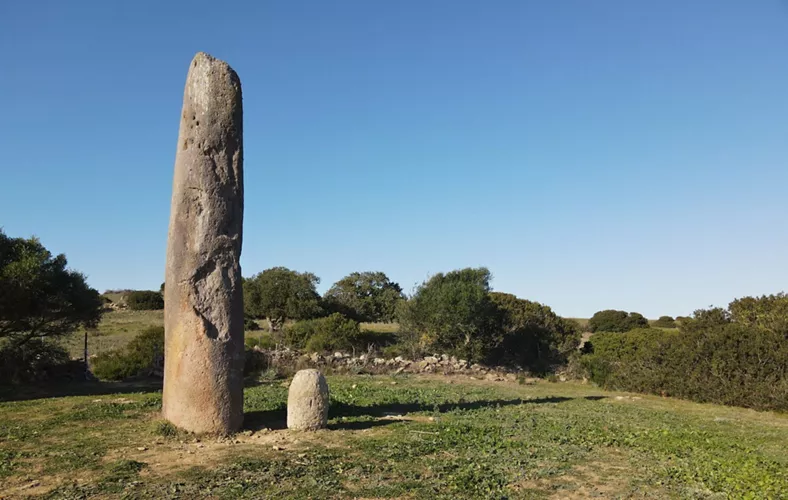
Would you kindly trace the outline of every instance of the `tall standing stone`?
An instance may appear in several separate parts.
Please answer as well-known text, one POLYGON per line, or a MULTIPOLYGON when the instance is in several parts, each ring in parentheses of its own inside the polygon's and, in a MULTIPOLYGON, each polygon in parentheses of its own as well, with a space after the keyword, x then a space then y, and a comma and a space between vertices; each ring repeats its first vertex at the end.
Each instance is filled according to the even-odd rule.
POLYGON ((204 53, 198 53, 191 62, 185 87, 175 165, 167 250, 165 289, 165 364, 163 396, 163 416, 177 426, 189 431, 227 434, 239 429, 243 419, 243 375, 244 353, 243 304, 240 258, 242 244, 243 198, 242 94, 239 77, 229 65, 204 53))

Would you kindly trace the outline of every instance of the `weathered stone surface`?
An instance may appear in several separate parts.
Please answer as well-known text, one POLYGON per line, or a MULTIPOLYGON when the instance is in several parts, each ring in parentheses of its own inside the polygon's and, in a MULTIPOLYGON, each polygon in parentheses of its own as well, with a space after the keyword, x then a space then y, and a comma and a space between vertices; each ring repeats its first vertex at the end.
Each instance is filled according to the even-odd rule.
POLYGON ((316 369, 305 369, 296 373, 290 386, 287 405, 287 428, 295 430, 315 430, 325 428, 327 424, 327 418, 329 406, 329 389, 325 377, 316 369))
POLYGON ((163 416, 175 425, 190 431, 226 434, 239 429, 243 419, 243 302, 240 263, 243 216, 243 190, 242 97, 240 80, 230 65, 199 52, 191 62, 185 87, 176 157, 167 250, 165 290, 165 367, 163 397, 163 416))

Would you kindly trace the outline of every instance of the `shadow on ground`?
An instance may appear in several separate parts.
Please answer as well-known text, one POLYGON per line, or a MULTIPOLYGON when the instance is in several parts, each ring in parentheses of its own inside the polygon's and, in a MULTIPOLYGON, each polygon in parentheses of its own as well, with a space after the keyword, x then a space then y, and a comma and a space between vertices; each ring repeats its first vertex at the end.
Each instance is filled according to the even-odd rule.
MULTIPOLYGON (((103 382, 95 380, 87 380, 73 379, 66 381, 47 384, 0 386, 0 402, 6 402, 75 396, 98 396, 128 393, 151 392, 158 392, 162 390, 163 382, 161 378, 150 377, 124 382, 103 382)), ((254 387, 268 383, 251 377, 244 380, 244 388, 254 387)))
POLYGON ((149 392, 162 391, 162 379, 145 379, 128 382, 106 382, 79 380, 43 385, 32 385, 0 387, 0 402, 21 401, 48 398, 53 398, 73 396, 91 396, 110 395, 126 393, 149 392))
MULTIPOLYGON (((274 410, 245 412, 243 430, 259 431, 264 429, 275 430, 282 430, 287 428, 286 417, 286 408, 283 406, 274 410)), ((328 429, 333 430, 361 430, 388 425, 403 421, 393 420, 376 420, 363 420, 332 422, 328 424, 328 429)))
POLYGON ((574 399, 566 397, 547 397, 532 399, 523 399, 519 398, 506 400, 485 400, 466 402, 432 404, 417 402, 394 403, 380 404, 365 406, 351 405, 340 402, 332 402, 330 410, 330 417, 355 416, 366 416, 381 417, 393 414, 400 415, 422 412, 444 413, 459 410, 475 410, 492 407, 502 407, 515 405, 528 404, 560 403, 574 399))
MULTIPOLYGON (((576 399, 565 397, 547 397, 534 399, 485 400, 468 402, 433 404, 428 404, 417 402, 392 403, 362 406, 333 401, 329 411, 329 420, 346 417, 367 417, 373 420, 356 420, 347 422, 341 421, 328 424, 329 429, 340 430, 360 430, 401 422, 408 420, 388 419, 384 417, 404 416, 410 413, 431 412, 443 413, 459 410, 476 410, 486 408, 496 408, 515 405, 559 403, 576 399)), ((264 429, 277 430, 286 429, 286 406, 283 404, 273 410, 245 412, 244 429, 248 430, 257 431, 264 429)), ((589 396, 581 399, 594 401, 605 398, 603 396, 589 396)))

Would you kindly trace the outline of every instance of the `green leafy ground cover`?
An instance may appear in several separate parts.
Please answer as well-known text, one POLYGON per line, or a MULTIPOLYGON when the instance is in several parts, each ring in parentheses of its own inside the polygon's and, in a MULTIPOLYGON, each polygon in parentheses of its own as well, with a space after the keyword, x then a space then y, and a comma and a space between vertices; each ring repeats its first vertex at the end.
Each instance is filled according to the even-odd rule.
POLYGON ((84 498, 88 497, 163 498, 745 498, 788 498, 788 416, 656 397, 606 392, 584 384, 540 382, 530 385, 476 381, 468 378, 363 376, 329 377, 332 403, 328 430, 312 433, 294 433, 284 429, 287 380, 256 380, 245 390, 246 422, 244 431, 224 439, 186 434, 159 420, 161 400, 157 387, 123 384, 82 384, 38 390, 20 388, 0 395, 0 497, 84 498))

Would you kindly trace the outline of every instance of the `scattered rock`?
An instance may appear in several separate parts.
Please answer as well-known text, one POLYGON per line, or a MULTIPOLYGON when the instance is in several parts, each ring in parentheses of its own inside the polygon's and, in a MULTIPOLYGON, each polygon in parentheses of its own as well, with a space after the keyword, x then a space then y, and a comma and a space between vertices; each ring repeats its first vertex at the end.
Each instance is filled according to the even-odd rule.
POLYGON ((144 451, 148 450, 148 448, 143 446, 144 447, 137 447, 137 450, 140 451, 144 451))

